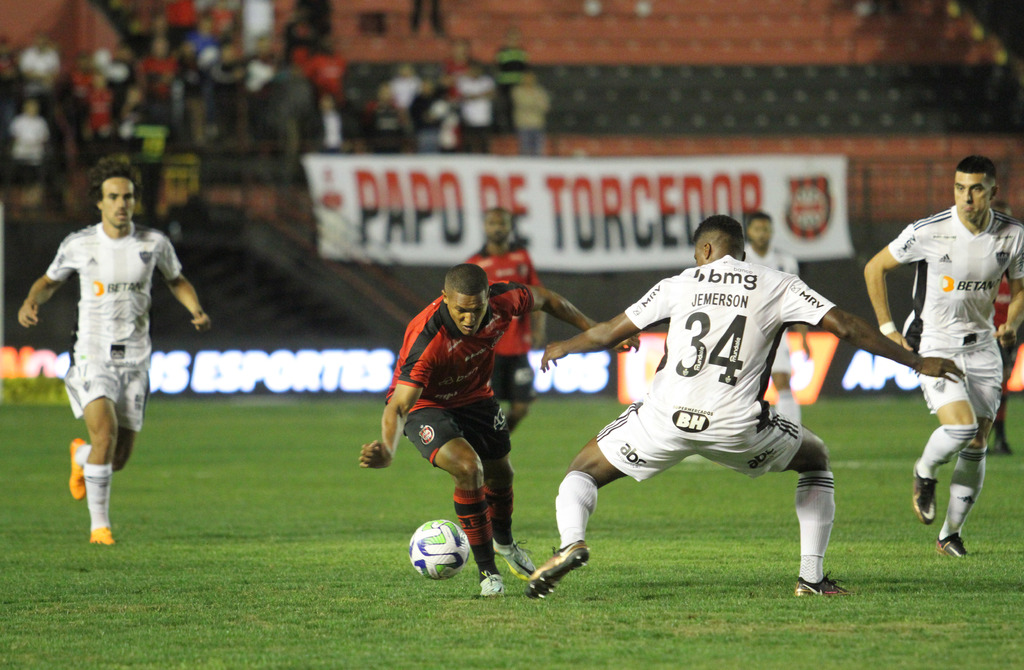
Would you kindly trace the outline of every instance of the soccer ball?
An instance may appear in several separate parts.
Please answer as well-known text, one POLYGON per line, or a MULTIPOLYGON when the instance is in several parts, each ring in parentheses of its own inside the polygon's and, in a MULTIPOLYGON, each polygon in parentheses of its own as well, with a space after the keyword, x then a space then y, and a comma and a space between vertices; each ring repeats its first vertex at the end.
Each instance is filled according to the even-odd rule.
POLYGON ((409 546, 409 555, 411 563, 422 575, 434 580, 447 579, 457 574, 466 564, 469 554, 469 542, 467 536, 457 524, 447 520, 434 520, 421 525, 413 534, 409 546))

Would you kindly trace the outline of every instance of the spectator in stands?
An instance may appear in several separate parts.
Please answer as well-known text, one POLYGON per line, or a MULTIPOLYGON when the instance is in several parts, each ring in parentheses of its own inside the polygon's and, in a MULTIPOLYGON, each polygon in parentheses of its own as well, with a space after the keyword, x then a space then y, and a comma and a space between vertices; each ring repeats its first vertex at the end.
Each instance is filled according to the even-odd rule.
POLYGON ((300 6, 296 6, 284 30, 285 61, 293 63, 302 67, 310 56, 319 39, 308 17, 308 9, 300 6))
POLYGON ((342 124, 342 118, 334 97, 328 94, 322 94, 319 101, 322 130, 321 146, 320 150, 324 153, 337 154, 342 152, 343 143, 342 124))
POLYGON ((318 43, 315 50, 303 66, 303 71, 315 88, 318 99, 323 95, 331 95, 339 106, 344 102, 344 77, 347 67, 347 62, 344 57, 336 53, 330 40, 324 37, 318 43))
POLYGON ((269 118, 270 100, 273 89, 272 83, 278 72, 278 64, 273 42, 269 36, 263 36, 257 40, 254 54, 247 63, 245 85, 248 103, 249 127, 252 138, 258 140, 269 139, 272 134, 269 118))
MULTIPOLYGON (((440 7, 440 0, 428 0, 430 5, 429 9, 430 19, 430 23, 434 33, 438 37, 444 36, 444 30, 440 7)), ((424 6, 424 0, 413 0, 411 18, 411 29, 414 34, 419 32, 419 27, 422 19, 424 6)))
POLYGON ((177 60, 170 52, 170 47, 167 38, 158 37, 153 40, 151 51, 141 62, 139 69, 147 103, 147 115, 153 122, 170 127, 172 118, 172 100, 171 96, 172 88, 178 68, 177 60))
POLYGON ((395 76, 391 79, 389 83, 392 95, 396 104, 404 110, 408 110, 413 100, 419 92, 421 87, 421 79, 416 73, 412 65, 408 63, 403 63, 397 67, 395 76))
POLYGON ((205 146, 206 110, 203 94, 203 87, 205 76, 199 65, 195 47, 191 42, 186 41, 178 48, 177 69, 175 87, 174 133, 179 141, 187 142, 197 147, 205 146))
POLYGON ((61 63, 58 51, 46 33, 38 33, 33 43, 22 51, 19 60, 19 67, 23 82, 22 93, 25 98, 36 98, 39 102, 42 115, 50 120, 54 112, 54 99, 56 83, 61 71, 61 63))
POLYGON ((27 98, 23 104, 22 112, 13 119, 9 128, 11 140, 11 158, 13 162, 13 170, 8 172, 8 179, 20 184, 26 185, 22 202, 29 206, 37 206, 41 204, 46 180, 46 166, 47 150, 51 135, 48 122, 41 114, 41 106, 36 98, 27 98))
POLYGON ((221 43, 227 43, 233 40, 238 25, 238 15, 240 7, 238 0, 215 0, 208 11, 211 22, 213 33, 221 43))
POLYGON ((451 42, 451 53, 449 57, 442 62, 442 76, 449 79, 451 86, 451 92, 457 94, 454 82, 460 77, 468 73, 470 64, 470 43, 465 39, 457 39, 451 42))
POLYGON ((389 84, 383 83, 378 88, 377 97, 367 105, 364 114, 364 133, 369 142, 369 148, 373 153, 386 154, 393 154, 402 152, 407 134, 408 125, 406 112, 398 107, 395 103, 389 84))
POLYGON ((17 114, 20 91, 20 78, 17 59, 6 37, 0 35, 0 150, 5 149, 9 131, 10 123, 17 114))
POLYGON ((489 153, 493 121, 493 101, 495 94, 495 83, 492 77, 485 73, 479 62, 472 62, 467 73, 456 80, 456 85, 459 95, 462 125, 462 149, 468 153, 489 153))
POLYGON ((171 45, 177 47, 185 37, 196 29, 199 17, 193 0, 165 0, 164 15, 167 27, 167 37, 171 45))
POLYGON ((258 41, 275 33, 275 0, 243 0, 244 4, 241 16, 241 34, 245 55, 250 56, 256 52, 258 41))
POLYGON ((506 31, 503 43, 495 55, 495 62, 497 70, 496 81, 498 89, 497 106, 497 129, 502 132, 509 132, 514 128, 513 124, 512 89, 522 81, 523 73, 529 68, 526 51, 521 47, 521 34, 518 28, 513 26, 506 31))
POLYGON ((308 20, 315 33, 318 42, 329 36, 331 32, 331 8, 329 0, 296 0, 296 7, 304 9, 308 20))
POLYGON ((438 140, 441 153, 455 153, 461 148, 462 133, 461 126, 461 115, 457 90, 454 83, 454 78, 448 75, 442 75, 438 88, 439 93, 447 104, 447 114, 442 118, 438 140))
POLYGON ((93 53, 84 51, 78 53, 67 77, 67 95, 62 96, 64 99, 62 105, 64 113, 75 133, 75 137, 80 141, 85 139, 83 132, 85 128, 89 112, 89 94, 92 87, 93 77, 96 71, 93 53))
POLYGON ((136 136, 136 128, 146 121, 145 115, 146 109, 144 94, 140 85, 130 86, 126 93, 124 102, 119 109, 116 133, 118 138, 123 142, 132 142, 136 136))
POLYGON ((82 135, 87 142, 96 142, 110 139, 113 133, 114 111, 114 95, 107 83, 106 77, 100 71, 93 74, 92 84, 88 94, 88 113, 82 135))
POLYGON ((116 48, 111 58, 102 70, 113 93, 115 109, 120 109, 125 102, 128 89, 136 85, 136 60, 134 54, 126 43, 121 43, 116 48))
POLYGON ((297 158, 302 147, 302 138, 308 134, 313 136, 317 131, 318 117, 314 87, 295 64, 281 69, 274 83, 273 94, 270 98, 269 119, 274 135, 282 140, 282 145, 285 155, 285 167, 290 170, 297 158))
POLYGON ((540 156, 545 154, 545 139, 546 117, 550 107, 550 95, 538 82, 535 71, 529 70, 524 72, 520 84, 514 87, 511 94, 513 107, 513 122, 517 135, 520 155, 540 156))
POLYGON ((246 64, 237 47, 232 42, 221 46, 219 61, 209 70, 213 89, 213 107, 211 116, 208 120, 213 137, 237 139, 238 126, 239 102, 246 73, 246 64))
POLYGON ((454 111, 448 100, 447 91, 439 89, 438 85, 433 80, 428 78, 421 82, 420 90, 416 95, 409 107, 409 113, 415 134, 416 149, 418 153, 431 154, 440 152, 440 139, 442 124, 454 111))
POLYGON ((216 111, 215 88, 212 73, 213 69, 221 61, 221 45, 213 31, 213 23, 208 15, 202 15, 199 19, 196 29, 187 35, 185 41, 194 47, 201 77, 201 86, 204 105, 204 112, 206 123, 205 135, 209 138, 216 135, 216 128, 214 124, 216 117, 216 111))

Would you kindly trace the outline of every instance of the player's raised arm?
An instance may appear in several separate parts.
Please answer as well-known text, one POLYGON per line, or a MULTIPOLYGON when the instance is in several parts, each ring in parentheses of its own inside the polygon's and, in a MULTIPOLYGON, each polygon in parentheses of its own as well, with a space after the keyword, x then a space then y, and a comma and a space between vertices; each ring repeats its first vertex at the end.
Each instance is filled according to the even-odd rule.
POLYGON ((422 394, 422 388, 403 384, 397 384, 393 393, 386 406, 381 419, 381 439, 370 442, 363 445, 360 454, 360 467, 367 468, 384 468, 390 465, 399 440, 403 433, 405 423, 410 411, 422 394))
POLYGON ((862 318, 834 306, 822 319, 819 325, 826 330, 855 346, 874 354, 880 355, 907 366, 922 374, 952 380, 963 379, 963 373, 952 361, 942 358, 922 357, 883 335, 862 318))
POLYGON ((44 274, 34 282, 18 313, 18 322, 24 327, 30 327, 38 324, 38 307, 48 301, 63 282, 55 281, 44 274))
POLYGON ((541 370, 547 370, 549 364, 571 353, 579 353, 603 350, 623 341, 635 342, 640 329, 627 317, 625 313, 622 313, 610 320, 597 324, 568 340, 553 342, 547 346, 541 363, 541 370))

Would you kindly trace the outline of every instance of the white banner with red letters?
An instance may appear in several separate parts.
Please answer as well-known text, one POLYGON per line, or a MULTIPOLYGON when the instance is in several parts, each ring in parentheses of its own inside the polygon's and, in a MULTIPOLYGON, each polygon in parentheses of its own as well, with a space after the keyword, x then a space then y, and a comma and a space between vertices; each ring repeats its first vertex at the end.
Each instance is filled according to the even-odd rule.
POLYGON ((537 270, 578 272, 674 269, 694 265, 691 237, 699 222, 713 214, 728 214, 741 220, 746 213, 763 209, 775 220, 775 244, 804 262, 853 256, 848 227, 846 157, 833 155, 819 156, 766 155, 669 158, 529 158, 500 156, 338 155, 308 154, 303 159, 319 230, 320 253, 327 258, 393 264, 450 266, 463 261, 484 246, 483 212, 500 205, 515 214, 517 236, 527 244, 537 270))

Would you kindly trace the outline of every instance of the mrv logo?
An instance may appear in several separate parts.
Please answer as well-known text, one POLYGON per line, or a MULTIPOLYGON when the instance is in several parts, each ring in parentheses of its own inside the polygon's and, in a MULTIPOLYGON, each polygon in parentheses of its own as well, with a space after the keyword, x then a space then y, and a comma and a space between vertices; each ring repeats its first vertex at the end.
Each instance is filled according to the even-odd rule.
POLYGON ((676 411, 673 416, 673 421, 677 428, 689 433, 697 433, 702 432, 710 426, 710 422, 707 416, 700 414, 683 411, 676 411))
POLYGON ((646 464, 646 460, 639 457, 637 451, 629 445, 625 444, 620 448, 620 452, 629 463, 638 466, 646 464))
POLYGON ((745 274, 729 271, 721 272, 711 269, 706 273, 702 270, 697 270, 697 278, 698 282, 707 282, 712 284, 735 285, 740 285, 747 290, 755 290, 757 283, 757 276, 753 274, 745 274))

